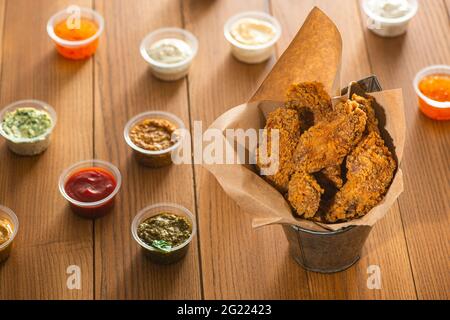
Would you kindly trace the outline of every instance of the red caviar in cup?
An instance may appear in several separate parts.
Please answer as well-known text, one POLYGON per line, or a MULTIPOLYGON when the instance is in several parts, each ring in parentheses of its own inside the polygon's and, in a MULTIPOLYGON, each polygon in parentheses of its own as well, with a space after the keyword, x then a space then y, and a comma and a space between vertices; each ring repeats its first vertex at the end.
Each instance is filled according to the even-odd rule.
MULTIPOLYGON (((441 102, 450 102, 450 75, 444 74, 435 74, 424 77, 419 83, 419 89, 425 96, 434 101, 441 102)), ((419 105, 422 112, 428 116, 434 119, 441 120, 450 120, 450 108, 438 108, 431 106, 423 100, 424 99, 419 98, 419 105)))
MULTIPOLYGON (((55 25, 54 30, 55 34, 62 39, 69 41, 81 41, 86 40, 94 36, 98 32, 99 28, 97 24, 93 21, 85 18, 81 18, 80 21, 79 27, 71 28, 68 24, 66 20, 64 20, 55 25)), ((78 60, 85 59, 93 55, 96 51, 99 43, 99 39, 95 39, 95 40, 85 46, 72 48, 66 47, 56 44, 58 52, 66 58, 74 60, 78 60)))

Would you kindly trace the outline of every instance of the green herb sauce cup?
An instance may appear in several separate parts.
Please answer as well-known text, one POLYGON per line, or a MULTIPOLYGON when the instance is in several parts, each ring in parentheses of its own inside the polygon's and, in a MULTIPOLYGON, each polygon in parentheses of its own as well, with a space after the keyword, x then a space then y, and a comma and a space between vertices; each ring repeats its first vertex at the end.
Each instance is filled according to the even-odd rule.
POLYGON ((140 211, 134 219, 132 223, 131 231, 134 239, 140 246, 151 261, 158 264, 164 264, 166 265, 175 263, 184 258, 188 251, 190 244, 196 233, 197 228, 195 216, 187 209, 178 205, 170 203, 162 203, 160 204, 152 205, 140 211), (158 248, 149 245, 142 240, 138 235, 138 228, 141 223, 150 218, 163 213, 166 213, 180 216, 186 218, 189 222, 191 226, 191 235, 185 242, 175 247, 166 246, 166 243, 162 242, 158 244, 158 248))

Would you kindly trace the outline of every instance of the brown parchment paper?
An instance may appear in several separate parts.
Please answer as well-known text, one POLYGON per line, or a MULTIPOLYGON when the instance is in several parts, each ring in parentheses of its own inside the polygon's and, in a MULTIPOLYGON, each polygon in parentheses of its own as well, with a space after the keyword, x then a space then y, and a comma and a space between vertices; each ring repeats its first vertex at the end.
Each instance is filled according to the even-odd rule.
MULTIPOLYGON (((281 105, 288 87, 294 82, 317 81, 323 82, 331 96, 338 91, 342 45, 341 37, 334 23, 318 8, 314 8, 290 46, 282 56, 250 102, 231 109, 217 119, 210 127, 224 132, 222 144, 228 144, 232 150, 236 144, 225 139, 225 129, 264 129, 267 115, 281 105)), ((204 165, 215 177, 224 190, 241 208, 245 212, 253 216, 253 228, 276 224, 293 224, 307 229, 319 231, 330 230, 339 230, 348 226, 365 225, 372 226, 386 214, 403 191, 403 173, 399 168, 383 201, 365 216, 346 223, 334 224, 321 224, 294 217, 291 207, 280 193, 257 174, 255 166, 247 165, 213 165, 204 165)), ((372 94, 379 104, 377 115, 383 128, 382 134, 400 165, 403 155, 406 129, 402 93, 401 88, 372 94)), ((249 158, 254 156, 255 150, 247 150, 249 158)))

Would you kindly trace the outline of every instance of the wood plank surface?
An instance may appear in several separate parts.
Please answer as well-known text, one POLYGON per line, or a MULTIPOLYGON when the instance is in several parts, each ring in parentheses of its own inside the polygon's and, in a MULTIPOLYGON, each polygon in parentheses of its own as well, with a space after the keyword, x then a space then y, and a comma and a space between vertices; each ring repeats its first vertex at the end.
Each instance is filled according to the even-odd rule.
POLYGON ((0 0, 0 45, 1 43, 0 50, 0 76, 1 74, 1 70, 2 64, 1 62, 3 61, 2 57, 3 51, 3 34, 5 22, 6 2, 8 0, 0 0))
MULTIPOLYGON (((322 275, 314 273, 308 273, 309 286, 312 298, 343 299, 412 299, 416 298, 415 290, 398 206, 396 204, 383 220, 374 227, 364 248, 362 258, 356 266, 342 273, 330 275, 322 275), (367 288, 368 268, 371 264, 381 267, 382 279, 382 290, 371 290, 367 288)), ((343 39, 343 54, 341 83, 344 87, 351 81, 361 79, 372 73, 362 27, 362 22, 359 18, 359 7, 358 2, 353 0, 331 1, 324 0, 314 1, 289 2, 281 0, 272 0, 273 14, 282 22, 284 34, 279 45, 279 51, 282 53, 302 24, 308 13, 315 5, 320 8, 337 24, 343 39), (349 20, 348 16, 357 18, 349 20)))
POLYGON ((0 299, 91 299, 93 295, 93 249, 92 222, 79 218, 72 214, 58 190, 58 179, 61 172, 75 162, 92 157, 92 76, 93 66, 92 61, 74 63, 59 57, 45 31, 47 21, 51 15, 70 4, 78 4, 90 7, 92 1, 43 0, 39 1, 15 0, 7 2, 3 46, 2 79, 0 90, 0 105, 4 106, 16 100, 27 99, 38 99, 47 102, 56 109, 59 119, 50 148, 43 155, 30 158, 18 157, 9 152, 3 138, 0 144, 0 202, 14 210, 19 218, 20 226, 13 253, 10 259, 0 267, 0 299), (81 267, 82 290, 68 290, 66 285, 67 277, 66 270, 71 264, 81 267))
POLYGON ((384 85, 391 88, 402 87, 404 92, 407 126, 407 138, 403 166, 405 173, 405 192, 401 197, 399 202, 417 291, 419 299, 450 298, 450 279, 449 268, 450 244, 450 231, 448 227, 450 219, 450 205, 449 201, 450 189, 450 173, 449 169, 450 157, 450 123, 430 120, 419 112, 417 100, 412 84, 415 74, 426 66, 436 64, 450 64, 450 27, 449 18, 444 2, 440 0, 420 1, 420 10, 412 22, 406 35, 392 39, 379 38, 366 30, 366 37, 373 69, 384 85))
POLYGON ((412 82, 414 76, 421 68, 433 64, 450 64, 450 0, 420 0, 420 11, 412 22, 406 35, 391 39, 377 37, 366 29, 358 0, 226 0, 132 0, 0 0, 0 109, 17 100, 36 99, 48 102, 58 112, 58 122, 50 148, 42 155, 30 158, 16 156, 9 151, 4 140, 0 138, 0 203, 14 210, 20 219, 20 229, 11 258, 0 266, 0 299, 304 299, 449 299, 450 213, 450 150, 450 122, 431 121, 419 112, 412 82), (313 6, 318 6, 335 21, 342 34, 344 47, 342 75, 342 84, 375 73, 385 89, 403 88, 407 125, 407 139, 403 164, 405 192, 384 219, 375 226, 365 246, 361 260, 351 269, 338 274, 324 275, 303 271, 290 256, 282 227, 276 226, 255 230, 251 229, 251 217, 239 209, 208 172, 199 165, 183 165, 154 170, 145 168, 137 164, 123 138, 123 127, 131 117, 145 111, 158 110, 172 112, 192 128, 195 121, 202 121, 203 131, 225 111, 248 100, 296 33, 313 6), (197 215, 199 229, 185 260, 171 266, 156 266, 146 259, 130 234, 131 221, 140 209, 159 202, 173 202, 185 206, 197 215), (79 218, 73 214, 58 191, 58 179, 61 172, 73 163, 92 158, 107 160, 119 167, 123 176, 123 185, 112 214, 94 222, 79 218), (106 28, 95 57, 82 62, 68 61, 58 55, 45 30, 50 15, 72 4, 96 8, 106 19, 106 28), (151 76, 147 63, 140 57, 139 44, 146 34, 158 28, 170 26, 186 28, 198 37, 200 44, 198 55, 187 78, 174 82, 162 82, 151 76), (273 14, 282 24, 283 34, 273 59, 258 65, 246 65, 235 60, 223 35, 223 27, 227 19, 237 13, 250 10, 264 11, 273 14), (73 264, 81 268, 82 290, 68 290, 66 269, 73 264), (382 290, 367 289, 368 269, 371 265, 381 266, 382 290))
POLYGON ((183 27, 179 0, 150 1, 144 0, 134 0, 131 5, 129 1, 113 0, 96 0, 96 9, 103 14, 108 23, 106 33, 96 58, 95 77, 96 81, 95 102, 95 153, 97 158, 110 161, 118 166, 123 174, 124 183, 113 214, 95 223, 95 290, 97 299, 201 299, 201 287, 197 239, 195 238, 186 259, 172 266, 156 266, 145 257, 131 236, 131 221, 141 208, 161 202, 171 202, 180 204, 195 212, 193 179, 193 170, 191 165, 174 166, 162 169, 147 169, 137 164, 131 155, 131 149, 127 146, 123 137, 123 129, 130 118, 142 112, 154 110, 160 110, 174 113, 189 126, 189 116, 186 79, 170 83, 153 79, 148 64, 140 57, 139 48, 141 40, 150 32, 161 27, 172 26, 183 27))

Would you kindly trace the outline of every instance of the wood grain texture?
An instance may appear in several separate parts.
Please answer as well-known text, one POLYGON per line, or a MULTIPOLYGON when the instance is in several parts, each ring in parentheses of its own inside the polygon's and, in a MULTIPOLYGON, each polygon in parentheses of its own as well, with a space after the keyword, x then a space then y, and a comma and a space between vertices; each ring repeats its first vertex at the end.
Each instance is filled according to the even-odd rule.
MULTIPOLYGON (((352 268, 342 273, 331 275, 321 275, 313 273, 308 273, 308 279, 312 298, 322 299, 415 299, 416 295, 398 206, 396 204, 383 220, 374 227, 364 248, 361 260, 352 268), (368 290, 367 285, 367 268, 372 265, 380 266, 382 274, 382 290, 368 290)), ((364 78, 372 73, 360 20, 358 2, 353 0, 331 1, 322 0, 316 1, 287 2, 282 0, 272 0, 273 13, 283 24, 284 34, 279 46, 281 52, 286 48, 305 19, 309 11, 315 6, 321 8, 337 25, 343 38, 342 85, 344 86, 353 80, 364 78), (348 19, 349 15, 357 19, 348 19)))
POLYGON ((450 255, 450 231, 448 227, 450 219, 450 204, 448 200, 450 195, 450 173, 449 169, 450 157, 450 123, 430 120, 419 112, 417 100, 412 84, 415 74, 424 67, 434 64, 450 64, 450 25, 444 2, 439 0, 420 1, 420 10, 412 22, 406 35, 392 39, 380 38, 367 31, 365 35, 374 71, 386 87, 402 87, 404 91, 407 126, 407 139, 403 164, 405 176, 405 192, 401 197, 399 203, 419 299, 450 298, 450 279, 448 259, 450 255))
POLYGON ((448 200, 450 195, 450 123, 429 120, 418 111, 412 80, 417 71, 431 64, 450 63, 450 0, 420 0, 421 7, 406 36, 391 39, 379 38, 366 30, 357 0, 221 0, 38 0, 0 0, 0 108, 17 100, 33 98, 46 101, 56 109, 59 120, 50 148, 41 156, 29 158, 15 156, 8 150, 4 140, 0 138, 0 203, 14 210, 20 219, 20 229, 11 258, 0 266, 0 299, 363 299, 450 299, 450 277, 448 272, 450 207, 448 200), (260 65, 246 65, 235 60, 223 35, 223 25, 229 17, 242 11, 255 10, 270 12, 280 20, 284 34, 278 45, 276 57, 283 52, 313 6, 319 6, 335 21, 343 36, 344 46, 342 84, 376 73, 385 89, 403 87, 408 131, 403 168, 406 186, 405 192, 386 217, 376 225, 367 242, 361 259, 355 267, 339 274, 323 275, 307 272, 300 268, 289 255, 287 242, 281 227, 269 227, 259 230, 251 229, 251 219, 229 199, 211 175, 200 166, 175 166, 158 170, 145 169, 135 162, 122 134, 125 123, 134 115, 149 110, 169 111, 182 118, 187 127, 200 119, 205 129, 226 110, 248 100, 270 70, 276 58, 260 65), (199 232, 185 260, 170 267, 152 265, 141 253, 130 232, 131 221, 138 211, 147 205, 166 201, 180 203, 198 215, 199 232), (57 187, 59 173, 75 162, 92 158, 107 160, 117 165, 123 174, 124 181, 115 209, 110 216, 95 222, 78 218, 68 208, 57 187), (83 62, 68 61, 59 56, 45 31, 48 17, 70 4, 94 7, 105 16, 106 28, 96 57, 83 62), (138 49, 143 36, 157 28, 169 26, 185 27, 199 37, 200 47, 188 78, 172 83, 162 82, 153 78, 138 49), (82 273, 82 290, 68 291, 66 268, 71 265, 80 266, 82 273), (382 274, 382 289, 373 291, 366 288, 369 265, 380 265, 382 274))
POLYGON ((65 201, 58 191, 58 175, 67 167, 77 161, 92 157, 92 74, 93 66, 92 61, 77 63, 67 61, 59 57, 45 31, 47 21, 52 14, 70 4, 74 3, 89 7, 92 3, 88 0, 79 1, 47 0, 36 1, 14 0, 7 3, 3 44, 2 79, 0 90, 0 105, 4 106, 16 100, 27 99, 39 99, 47 102, 56 109, 59 119, 50 148, 41 156, 29 158, 19 157, 8 151, 3 139, 0 143, 0 202, 14 210, 20 221, 20 227, 12 256, 6 263, 0 266, 0 299, 91 299, 93 295, 93 251, 92 222, 76 217, 68 208, 65 201), (81 290, 68 291, 66 284, 67 278, 66 270, 71 264, 81 267, 82 285, 81 290))
MULTIPOLYGON (((232 200, 227 197, 215 180, 207 171, 200 167, 196 167, 196 174, 204 291, 206 299, 270 299, 309 298, 308 285, 305 272, 301 269, 289 258, 287 242, 281 227, 271 227, 256 231, 251 229, 251 218, 241 211, 232 200)), ((205 129, 220 115, 228 109, 247 101, 269 71, 273 61, 253 66, 240 63, 231 56, 228 44, 223 36, 223 27, 227 19, 240 11, 253 10, 268 11, 268 2, 259 0, 245 1, 224 1, 193 0, 183 2, 187 29, 192 31, 199 37, 201 45, 198 59, 189 77, 192 116, 192 120, 201 120, 205 129)))
MULTIPOLYGON (((0 0, 0 45, 1 43, 0 50, 0 62, 2 62, 3 61, 2 57, 3 51, 3 34, 5 22, 6 2, 6 0, 0 0)), ((0 77, 1 75, 1 68, 2 64, 0 63, 0 77)))
POLYGON ((188 126, 189 118, 186 80, 169 83, 162 82, 153 78, 148 65, 140 56, 139 47, 141 40, 150 32, 160 27, 171 26, 182 26, 179 0, 150 1, 142 0, 134 0, 131 6, 128 1, 114 0, 96 0, 96 9, 103 14, 108 23, 106 33, 96 58, 95 77, 96 81, 95 102, 95 153, 97 158, 108 160, 117 165, 123 174, 124 184, 114 211, 111 215, 95 223, 95 241, 96 299, 201 299, 201 287, 197 239, 195 238, 186 259, 181 262, 169 267, 153 265, 142 253, 130 232, 132 220, 139 210, 149 205, 164 202, 171 202, 180 204, 195 212, 193 179, 193 170, 191 165, 175 166, 157 170, 147 169, 137 164, 123 138, 123 129, 130 118, 142 112, 154 110, 160 110, 173 113, 182 119, 188 126))

